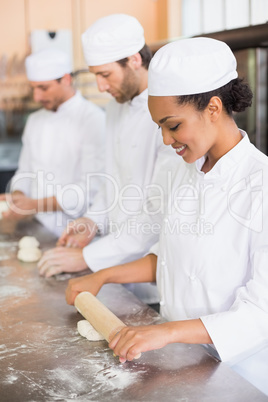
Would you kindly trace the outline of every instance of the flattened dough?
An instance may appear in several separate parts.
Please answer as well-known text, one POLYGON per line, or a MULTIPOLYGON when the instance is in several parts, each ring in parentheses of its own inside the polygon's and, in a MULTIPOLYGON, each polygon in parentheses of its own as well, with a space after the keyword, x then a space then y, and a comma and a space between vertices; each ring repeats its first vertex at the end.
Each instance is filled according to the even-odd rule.
POLYGON ((5 212, 9 210, 9 209, 8 205, 6 201, 2 200, 1 202, 0 200, 0 219, 2 219, 2 212, 5 212))
POLYGON ((39 242, 35 237, 31 236, 25 236, 21 238, 18 244, 19 248, 35 248, 39 247, 40 243, 39 242))
POLYGON ((41 257, 42 253, 40 249, 36 247, 32 248, 28 247, 27 248, 23 248, 19 249, 17 256, 18 259, 24 262, 34 262, 38 261, 41 257))
POLYGON ((104 340, 105 338, 95 330, 93 326, 86 320, 79 320, 77 324, 77 329, 80 335, 87 338, 87 339, 91 341, 95 341, 104 340))

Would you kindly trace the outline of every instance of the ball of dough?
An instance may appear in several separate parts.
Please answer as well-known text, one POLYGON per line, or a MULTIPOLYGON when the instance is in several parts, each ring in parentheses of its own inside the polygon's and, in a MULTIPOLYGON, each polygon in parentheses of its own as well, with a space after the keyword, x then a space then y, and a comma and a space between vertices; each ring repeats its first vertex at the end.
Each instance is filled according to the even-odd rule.
POLYGON ((17 256, 18 259, 24 262, 34 262, 38 261, 41 257, 42 253, 40 249, 36 247, 31 247, 33 248, 27 247, 25 248, 23 248, 19 249, 17 256))
POLYGON ((97 332, 91 324, 86 320, 79 320, 77 324, 77 329, 80 335, 87 338, 88 340, 93 341, 97 341, 106 339, 101 335, 101 334, 97 332))
POLYGON ((2 219, 2 212, 5 212, 9 210, 9 207, 7 202, 3 200, 1 201, 0 202, 0 219, 2 219))
POLYGON ((25 236, 21 238, 18 244, 19 248, 35 248, 39 247, 40 243, 39 242, 35 237, 31 236, 25 236))

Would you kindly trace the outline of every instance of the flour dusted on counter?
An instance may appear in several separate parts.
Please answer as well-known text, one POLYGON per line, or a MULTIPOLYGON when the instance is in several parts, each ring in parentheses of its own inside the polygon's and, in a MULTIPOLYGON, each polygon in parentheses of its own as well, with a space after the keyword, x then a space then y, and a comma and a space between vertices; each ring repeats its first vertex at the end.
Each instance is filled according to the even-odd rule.
POLYGON ((77 324, 77 329, 80 335, 87 338, 88 340, 93 341, 97 341, 106 339, 101 335, 101 334, 97 332, 91 324, 86 320, 79 320, 77 324))
POLYGON ((19 250, 17 256, 18 259, 24 262, 36 262, 41 258, 42 254, 41 250, 39 248, 40 243, 39 242, 35 237, 31 236, 25 236, 23 237, 22 237, 18 244, 19 246, 19 250))
POLYGON ((23 288, 16 286, 7 285, 5 286, 1 286, 0 289, 0 300, 5 298, 12 297, 13 299, 16 298, 27 296, 27 291, 23 288))

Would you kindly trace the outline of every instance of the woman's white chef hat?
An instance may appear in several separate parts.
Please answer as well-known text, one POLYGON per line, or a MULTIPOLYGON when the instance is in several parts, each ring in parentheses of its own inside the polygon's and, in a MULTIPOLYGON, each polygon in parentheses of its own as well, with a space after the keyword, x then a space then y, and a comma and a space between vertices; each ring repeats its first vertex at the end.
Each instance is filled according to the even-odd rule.
POLYGON ((48 81, 60 78, 67 74, 72 73, 72 68, 71 61, 68 55, 64 52, 60 50, 52 48, 54 49, 47 49, 41 50, 32 54, 26 58, 25 63, 27 77, 29 81, 48 81))
POLYGON ((148 91, 149 95, 154 96, 178 96, 196 94, 208 92, 219 88, 233 80, 238 76, 236 69, 237 63, 234 55, 228 45, 221 41, 209 38, 201 37, 196 38, 184 39, 169 43, 158 50, 153 57, 149 66, 148 91))
POLYGON ((143 28, 136 18, 125 14, 112 14, 98 20, 85 31, 82 35, 82 41, 84 56, 88 66, 97 66, 117 61, 130 56, 140 51, 143 47, 145 43, 143 28))

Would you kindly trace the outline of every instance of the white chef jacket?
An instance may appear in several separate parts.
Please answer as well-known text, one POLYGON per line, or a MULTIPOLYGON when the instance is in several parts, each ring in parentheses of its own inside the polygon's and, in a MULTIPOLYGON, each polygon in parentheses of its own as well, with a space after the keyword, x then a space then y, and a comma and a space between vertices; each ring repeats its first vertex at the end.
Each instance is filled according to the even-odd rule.
POLYGON ((258 351, 267 346, 268 334, 268 176, 268 158, 253 146, 245 133, 241 131, 244 137, 236 146, 220 159, 208 173, 204 174, 201 170, 205 157, 192 164, 183 163, 172 183, 172 190, 159 241, 150 251, 158 255, 157 272, 157 283, 160 296, 161 314, 169 320, 179 320, 200 318, 205 326, 221 359, 232 364, 258 351))
POLYGON ((88 186, 88 174, 103 171, 105 114, 102 109, 86 99, 77 91, 75 95, 59 106, 56 112, 47 110, 43 108, 31 114, 27 120, 22 139, 23 145, 19 160, 18 168, 12 180, 11 191, 19 190, 29 197, 36 199, 54 196, 64 211, 40 213, 36 215, 37 219, 59 237, 66 226, 69 219, 73 219, 83 214, 97 192, 100 184, 95 180, 94 185, 88 186))
MULTIPOLYGON (((156 124, 152 120, 147 106, 148 94, 147 89, 131 101, 120 105, 113 99, 107 109, 106 172, 111 179, 107 179, 105 188, 107 213, 99 214, 94 213, 92 208, 87 212, 87 216, 104 228, 105 236, 90 244, 83 249, 84 259, 91 270, 96 271, 104 268, 134 260, 144 255, 159 236, 159 231, 156 227, 151 230, 151 223, 157 223, 161 214, 149 215, 145 213, 143 208, 149 193, 152 200, 154 191, 150 186, 156 182, 162 189, 167 183, 169 167, 173 169, 178 159, 173 150, 163 145, 161 133, 156 124), (138 198, 125 200, 125 196, 138 198)), ((136 285, 132 288, 133 292, 145 302, 155 304, 158 300, 156 286, 145 284, 136 285)), ((101 191, 94 203, 95 211, 106 210, 101 191)))

